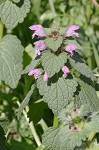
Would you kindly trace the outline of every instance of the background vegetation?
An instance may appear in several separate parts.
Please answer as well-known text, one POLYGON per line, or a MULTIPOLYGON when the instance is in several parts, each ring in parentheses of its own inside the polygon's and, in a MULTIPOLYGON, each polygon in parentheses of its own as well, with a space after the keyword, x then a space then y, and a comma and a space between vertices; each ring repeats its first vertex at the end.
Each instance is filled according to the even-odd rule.
MULTIPOLYGON (((45 27, 49 27, 54 24, 63 26, 67 27, 73 24, 76 24, 80 26, 80 37, 78 38, 78 42, 81 46, 79 51, 82 56, 90 68, 94 70, 94 73, 97 78, 97 80, 95 88, 98 96, 99 96, 99 51, 99 9, 98 5, 93 2, 95 1, 87 0, 31 0, 31 7, 29 12, 22 23, 18 23, 18 25, 13 29, 7 29, 4 24, 4 20, 1 16, 0 27, 0 41, 5 34, 11 33, 17 36, 20 40, 24 48, 25 48, 23 58, 23 67, 24 69, 35 56, 32 50, 33 48, 33 42, 36 40, 31 38, 32 33, 29 29, 29 26, 36 24, 41 24, 45 27)), ((41 144, 42 136, 43 132, 49 127, 53 125, 53 123, 55 127, 55 119, 52 111, 48 108, 47 104, 42 101, 42 97, 38 94, 38 90, 35 89, 31 97, 29 102, 19 120, 17 119, 18 108, 30 89, 32 83, 34 82, 32 77, 28 77, 28 75, 22 75, 17 87, 13 89, 8 86, 3 82, 0 82, 0 116, 1 120, 0 124, 3 128, 3 130, 0 126, 0 137, 5 132, 7 137, 6 144, 6 149, 11 150, 35 150, 41 144), (35 129, 37 133, 35 136, 35 129), (29 120, 33 122, 29 123, 29 120), (29 119, 28 121, 27 116, 29 119)), ((16 0, 19 2, 15 4, 20 8, 23 4, 24 2, 16 0)), ((3 135, 0 140, 2 144, 5 138, 3 135)), ((3 0, 0 0, 1 5, 3 0)))

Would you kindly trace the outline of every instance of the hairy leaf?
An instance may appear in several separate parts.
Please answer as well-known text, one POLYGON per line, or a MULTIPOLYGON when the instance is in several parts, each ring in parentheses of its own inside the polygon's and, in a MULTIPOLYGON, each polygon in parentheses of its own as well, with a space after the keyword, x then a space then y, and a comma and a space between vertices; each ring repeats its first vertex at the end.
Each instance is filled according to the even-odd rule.
POLYGON ((34 83, 31 87, 31 89, 26 96, 22 102, 18 110, 18 119, 20 117, 21 113, 25 107, 28 103, 33 92, 35 87, 34 83))
MULTIPOLYGON (((99 114, 94 114, 96 115, 91 116, 90 120, 89 120, 78 125, 78 132, 77 130, 75 131, 70 130, 68 125, 63 125, 65 126, 61 125, 60 127, 56 128, 51 127, 46 131, 45 132, 43 136, 43 144, 45 145, 46 149, 47 150, 72 150, 76 147, 80 147, 82 145, 82 141, 85 141, 87 137, 88 139, 90 135, 93 131, 93 133, 97 133, 99 132, 99 114)), ((93 138, 96 135, 94 134, 93 138)))
POLYGON ((84 62, 81 57, 77 54, 76 54, 71 58, 70 59, 70 63, 74 69, 81 73, 81 74, 86 76, 87 77, 93 79, 91 80, 95 80, 96 79, 92 71, 84 62))
POLYGON ((82 144, 82 140, 85 140, 89 132, 89 130, 84 129, 80 131, 71 131, 69 128, 69 126, 62 126, 58 128, 50 128, 44 133, 43 138, 43 144, 45 145, 46 149, 47 150, 73 150, 76 146, 80 146, 82 144))
POLYGON ((69 79, 59 78, 58 81, 54 83, 53 81, 49 81, 48 83, 44 81, 43 82, 43 77, 41 77, 37 80, 37 84, 40 94, 44 96, 43 97, 44 101, 48 103, 49 107, 52 109, 55 114, 58 114, 61 110, 64 107, 68 104, 68 100, 71 100, 73 96, 75 91, 76 91, 77 83, 75 80, 71 79, 69 79))
POLYGON ((0 80, 5 82, 6 84, 12 88, 16 88, 16 87, 21 76, 22 68, 23 64, 22 66, 22 61, 23 51, 24 49, 20 42, 17 38, 16 36, 12 35, 6 35, 2 40, 0 43, 0 80))
POLYGON ((63 41, 62 36, 59 36, 57 40, 53 40, 52 38, 47 38, 45 41, 45 43, 48 47, 49 48, 53 50, 55 53, 61 45, 62 43, 62 39, 63 41))
POLYGON ((47 51, 43 53, 42 56, 42 64, 44 68, 44 69, 47 73, 49 77, 52 77, 54 74, 59 72, 60 70, 64 65, 67 61, 67 56, 65 52, 64 52, 60 54, 58 55, 60 56, 56 56, 55 54, 48 51, 47 51))
MULTIPOLYGON (((22 5, 23 6, 19 7, 15 4, 9 0, 5 1, 2 1, 2 3, 0 3, 0 17, 2 21, 5 25, 7 28, 11 30, 17 26, 17 24, 23 22, 24 18, 28 15, 27 14, 30 10, 30 0, 24 0, 22 5)), ((19 2, 18 0, 16 1, 19 2)))
POLYGON ((99 111, 99 100, 97 96, 94 88, 90 85, 89 85, 86 83, 80 80, 78 80, 81 87, 81 91, 79 92, 79 96, 81 104, 85 106, 85 109, 88 109, 86 111, 92 112, 95 111, 99 111))

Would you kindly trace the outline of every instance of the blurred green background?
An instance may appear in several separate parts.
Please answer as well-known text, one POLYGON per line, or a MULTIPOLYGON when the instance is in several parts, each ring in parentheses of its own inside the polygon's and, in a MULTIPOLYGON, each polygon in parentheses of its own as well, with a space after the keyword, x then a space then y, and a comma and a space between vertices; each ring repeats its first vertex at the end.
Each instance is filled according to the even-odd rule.
MULTIPOLYGON (((95 88, 98 95, 99 93, 99 67, 98 69, 99 63, 99 7, 91 0, 31 0, 31 10, 28 15, 25 19, 23 23, 19 24, 11 33, 15 35, 21 40, 22 44, 25 48, 23 60, 24 69, 28 65, 31 60, 34 56, 34 53, 32 52, 33 46, 33 42, 37 40, 35 39, 32 40, 31 36, 33 32, 29 30, 29 26, 36 24, 41 24, 45 27, 49 27, 53 25, 58 25, 62 26, 67 27, 73 24, 76 24, 80 26, 78 42, 81 46, 78 51, 82 56, 90 68, 94 70, 94 73, 97 78, 96 84, 95 88)), ((34 150, 38 147, 33 137, 31 129, 29 125, 26 121, 25 114, 22 115, 19 121, 17 118, 17 111, 20 104, 28 92, 33 82, 33 78, 27 75, 23 75, 19 83, 17 88, 13 90, 8 87, 3 83, 0 83, 0 113, 1 118, 4 117, 8 120, 4 126, 2 122, 7 138, 7 150, 34 150)), ((28 106, 26 107, 25 112, 28 112, 27 115, 32 122, 39 136, 40 140, 42 139, 42 135, 45 129, 49 126, 53 125, 53 114, 46 104, 42 101, 42 97, 39 94, 37 88, 33 93, 30 101, 28 106)), ((8 31, 3 25, 4 30, 3 35, 6 35, 8 31)))

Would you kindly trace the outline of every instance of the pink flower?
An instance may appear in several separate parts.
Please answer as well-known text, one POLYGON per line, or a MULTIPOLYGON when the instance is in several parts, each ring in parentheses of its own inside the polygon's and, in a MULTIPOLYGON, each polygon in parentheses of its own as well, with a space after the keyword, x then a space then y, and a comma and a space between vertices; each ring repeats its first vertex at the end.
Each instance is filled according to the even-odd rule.
POLYGON ((73 44, 67 44, 69 45, 65 46, 65 50, 71 54, 71 57, 73 55, 75 50, 75 49, 78 47, 73 44))
POLYGON ((68 67, 67 66, 63 66, 62 70, 64 74, 63 73, 63 77, 67 77, 68 73, 70 73, 70 71, 68 67))
POLYGON ((39 55, 41 54, 40 50, 41 51, 45 50, 47 46, 45 45, 43 41, 36 41, 35 43, 34 41, 34 45, 38 48, 36 48, 35 52, 38 56, 39 55))
POLYGON ((69 27, 66 32, 66 36, 69 37, 74 35, 78 37, 79 37, 79 34, 76 32, 75 31, 79 29, 79 26, 75 25, 73 25, 69 27))
POLYGON ((35 31, 33 35, 32 36, 32 40, 35 36, 36 35, 41 38, 42 37, 46 37, 46 34, 43 27, 41 26, 43 25, 33 25, 29 27, 30 30, 34 30, 35 31))
POLYGON ((48 76, 46 72, 44 74, 44 78, 43 79, 44 81, 48 81, 48 76))
POLYGON ((28 74, 30 76, 34 75, 34 78, 37 79, 43 72, 43 70, 41 69, 35 69, 31 70, 28 74))

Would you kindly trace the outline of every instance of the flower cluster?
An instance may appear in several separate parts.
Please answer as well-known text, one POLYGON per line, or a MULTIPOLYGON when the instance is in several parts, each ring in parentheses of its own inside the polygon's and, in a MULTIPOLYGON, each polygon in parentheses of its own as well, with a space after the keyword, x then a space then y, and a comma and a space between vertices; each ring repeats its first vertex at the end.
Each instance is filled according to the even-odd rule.
MULTIPOLYGON (((35 50, 35 54, 37 55, 41 55, 41 52, 47 49, 48 48, 46 44, 43 42, 45 41, 41 39, 44 39, 48 37, 48 36, 45 31, 45 30, 42 25, 33 25, 29 27, 29 29, 34 31, 34 33, 32 35, 32 40, 36 35, 40 40, 35 42, 34 41, 35 50)), ((44 81, 47 81, 48 80, 48 76, 47 72, 41 69, 38 69, 36 68, 32 70, 28 73, 29 76, 34 75, 35 80, 36 79, 42 74, 44 74, 44 81)), ((63 35, 63 38, 65 34, 65 38, 73 36, 79 37, 79 34, 75 31, 79 29, 79 26, 75 25, 73 25, 71 26, 67 29, 63 35)), ((71 43, 70 44, 64 45, 63 50, 67 52, 70 56, 74 55, 74 53, 77 48, 77 46, 75 44, 71 43)), ((63 66, 62 69, 64 79, 65 78, 67 77, 67 76, 70 72, 69 68, 67 66, 63 66)), ((56 36, 57 37, 58 37, 56 31, 55 34, 56 32, 55 36, 55 40, 57 40, 56 36)), ((53 38, 53 35, 52 36, 53 38)))

